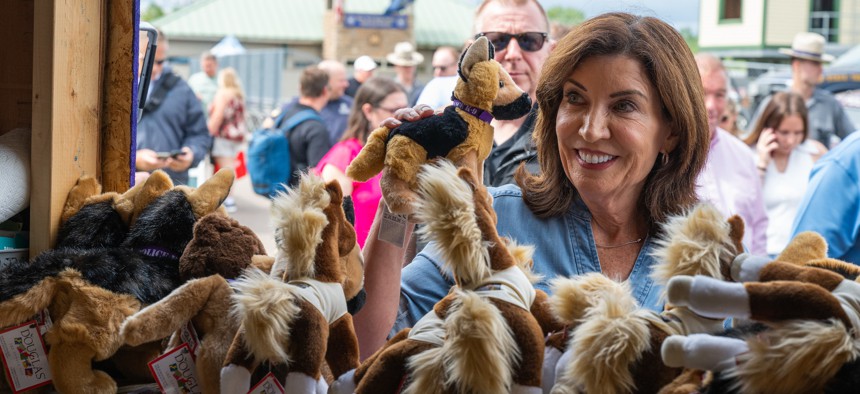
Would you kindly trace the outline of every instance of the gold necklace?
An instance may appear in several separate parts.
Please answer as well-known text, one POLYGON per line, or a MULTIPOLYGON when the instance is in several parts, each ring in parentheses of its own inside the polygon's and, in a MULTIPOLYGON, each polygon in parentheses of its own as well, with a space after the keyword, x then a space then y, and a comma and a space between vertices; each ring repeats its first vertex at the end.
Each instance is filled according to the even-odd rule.
POLYGON ((599 248, 608 249, 617 248, 633 244, 637 244, 643 240, 643 238, 639 238, 639 239, 634 240, 615 245, 600 245, 595 242, 595 246, 599 248))

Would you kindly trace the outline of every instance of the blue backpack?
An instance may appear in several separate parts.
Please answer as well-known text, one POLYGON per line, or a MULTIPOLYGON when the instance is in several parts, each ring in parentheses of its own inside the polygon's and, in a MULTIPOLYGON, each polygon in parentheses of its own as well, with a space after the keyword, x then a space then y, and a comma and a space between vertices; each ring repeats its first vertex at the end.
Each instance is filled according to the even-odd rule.
POLYGON ((279 127, 283 121, 287 111, 282 111, 274 121, 274 127, 259 129, 253 132, 247 151, 246 163, 254 191, 258 194, 270 198, 275 197, 278 191, 286 190, 290 176, 292 172, 288 134, 298 125, 308 120, 316 120, 323 122, 315 110, 307 109, 295 114, 287 120, 283 126, 279 127))

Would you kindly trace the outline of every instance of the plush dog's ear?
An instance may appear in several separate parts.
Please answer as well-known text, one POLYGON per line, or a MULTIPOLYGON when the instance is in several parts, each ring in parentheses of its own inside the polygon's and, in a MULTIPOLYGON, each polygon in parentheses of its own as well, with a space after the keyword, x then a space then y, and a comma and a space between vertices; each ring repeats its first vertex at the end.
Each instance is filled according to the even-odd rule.
POLYGON ((84 206, 87 199, 101 193, 102 187, 94 177, 87 175, 85 175, 79 178, 75 186, 70 190, 61 215, 61 223, 64 223, 84 206))
POLYGON ((734 244, 737 253, 739 254, 744 252, 743 246, 742 242, 745 229, 745 225, 743 220, 739 215, 734 215, 728 219, 728 222, 730 227, 730 231, 729 235, 734 244))
POLYGON ((487 38, 482 36, 477 39, 474 43, 470 45, 468 49, 461 55, 458 72, 463 81, 468 81, 469 76, 473 65, 479 62, 487 61, 493 58, 492 53, 492 45, 487 38))
POLYGON ((139 192, 143 189, 143 182, 136 184, 136 185, 117 197, 115 201, 115 209, 122 219, 127 224, 131 224, 132 217, 135 211, 134 201, 139 192))
POLYGON ((466 167, 459 167, 457 170, 458 177, 465 181, 471 187, 474 192, 478 183, 477 177, 475 175, 472 170, 466 167))
POLYGON ((233 183, 235 177, 234 170, 227 168, 223 168, 216 173, 196 190, 192 192, 188 195, 188 200, 192 207, 197 218, 201 218, 219 208, 221 204, 227 196, 233 183))
POLYGON ((133 224, 144 209, 157 198, 173 188, 173 184, 169 176, 164 171, 158 170, 152 173, 138 189, 130 194, 133 202, 133 205, 128 223, 133 224))
POLYGON ((808 231, 797 234, 779 255, 776 260, 798 264, 805 264, 809 261, 819 259, 827 258, 827 245, 825 240, 820 234, 813 232, 808 231))

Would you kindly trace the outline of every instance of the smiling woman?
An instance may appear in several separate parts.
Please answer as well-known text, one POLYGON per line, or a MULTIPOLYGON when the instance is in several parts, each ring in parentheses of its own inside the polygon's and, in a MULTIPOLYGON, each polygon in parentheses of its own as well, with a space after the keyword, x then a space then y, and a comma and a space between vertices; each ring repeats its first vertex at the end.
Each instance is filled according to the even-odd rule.
MULTIPOLYGON (((659 224, 672 214, 679 213, 695 202, 695 180, 704 163, 708 147, 707 119, 694 61, 681 36, 666 23, 654 18, 612 13, 590 19, 560 41, 548 60, 537 93, 540 114, 535 133, 543 176, 530 176, 522 172, 518 179, 523 188, 523 199, 536 216, 547 219, 577 211, 589 219, 584 231, 590 245, 630 245, 623 248, 595 247, 597 260, 589 266, 613 277, 630 279, 635 289, 649 280, 638 276, 639 268, 646 272, 651 261, 643 256, 650 248, 651 237, 660 233, 659 224), (645 237, 645 244, 629 242, 645 237)), ((640 302, 653 307, 658 305, 646 295, 640 302)))
MULTIPOLYGON (((652 255, 662 232, 661 224, 671 215, 680 214, 696 203, 696 178, 703 167, 709 144, 709 132, 701 82, 691 51, 677 30, 659 19, 612 12, 584 22, 562 38, 548 55, 536 84, 518 85, 525 90, 534 90, 539 109, 534 135, 541 175, 533 175, 520 166, 516 178, 517 183, 488 189, 497 218, 496 227, 500 236, 510 238, 518 244, 534 245, 533 271, 542 277, 534 287, 550 292, 549 282, 558 276, 571 277, 597 271, 614 279, 627 280, 638 305, 658 311, 663 310, 662 289, 649 275, 657 259, 652 255)), ((453 284, 445 266, 444 247, 431 241, 401 272, 399 309, 392 334, 413 325, 447 294, 453 284)), ((523 1, 492 1, 495 20, 479 22, 475 29, 489 38, 508 41, 505 50, 495 55, 504 66, 508 55, 536 55, 549 50, 548 45, 530 53, 520 40, 530 41, 520 34, 536 30, 518 25, 508 36, 489 37, 505 19, 501 11, 523 1)), ((364 252, 369 269, 382 261, 375 242, 364 252)), ((372 284, 368 284, 386 292, 398 283, 372 284)), ((535 7, 527 20, 541 20, 535 7)), ((511 392, 541 392, 536 386, 511 392)), ((395 314, 388 310, 378 313, 380 320, 395 314)), ((544 332, 562 328, 546 324, 544 332)), ((542 303, 536 300, 531 308, 540 309, 542 303)), ((383 305, 368 303, 365 310, 383 305)), ((384 259, 399 263, 399 256, 384 259)))
MULTIPOLYGON (((697 202, 695 184, 707 156, 709 133, 701 83, 693 56, 680 34, 668 24, 656 18, 611 12, 584 22, 559 41, 545 63, 535 91, 540 112, 534 134, 542 174, 534 176, 521 168, 517 175, 517 184, 491 189, 499 234, 535 247, 534 271, 544 277, 534 286, 548 292, 551 278, 601 272, 615 279, 628 280, 639 305, 662 311, 661 289, 649 276, 656 259, 651 255, 661 231, 661 223, 674 214, 680 214, 697 202)), ((394 331, 410 326, 446 294, 451 285, 442 272, 444 264, 437 245, 430 242, 402 272, 400 308, 394 331)))

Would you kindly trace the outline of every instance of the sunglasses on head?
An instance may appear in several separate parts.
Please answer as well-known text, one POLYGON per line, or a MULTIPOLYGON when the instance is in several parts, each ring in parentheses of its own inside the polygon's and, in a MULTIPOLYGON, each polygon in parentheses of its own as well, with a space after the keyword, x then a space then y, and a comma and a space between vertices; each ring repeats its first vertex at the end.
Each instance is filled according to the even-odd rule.
POLYGON ((476 39, 482 36, 486 37, 493 44, 496 51, 504 51, 510 42, 511 38, 516 38, 518 44, 521 49, 528 52, 534 52, 540 50, 543 46, 547 37, 547 33, 535 32, 527 32, 516 34, 512 34, 500 32, 485 32, 479 33, 475 36, 476 39))

